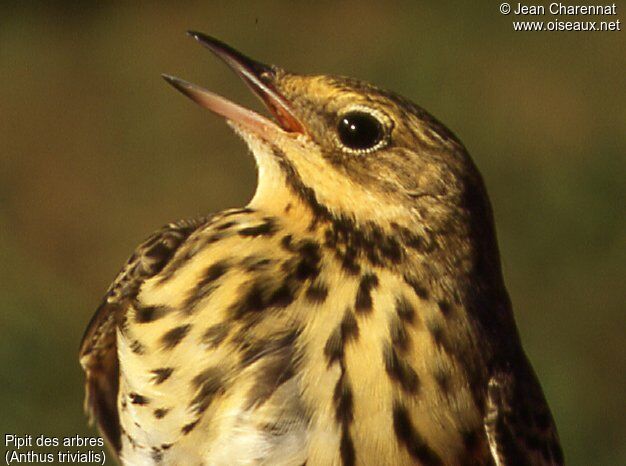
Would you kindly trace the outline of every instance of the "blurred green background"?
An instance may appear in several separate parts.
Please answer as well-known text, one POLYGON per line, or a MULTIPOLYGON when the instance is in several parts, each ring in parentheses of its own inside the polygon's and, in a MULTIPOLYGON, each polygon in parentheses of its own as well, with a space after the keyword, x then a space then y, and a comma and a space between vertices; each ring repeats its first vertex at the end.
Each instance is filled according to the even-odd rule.
MULTIPOLYGON (((181 76, 258 109, 258 103, 224 65, 184 35, 188 28, 213 34, 258 59, 302 72, 343 74, 358 77, 396 91, 424 106, 460 136, 483 171, 494 206, 505 274, 526 349, 538 373, 558 424, 568 465, 626 465, 625 267, 626 257, 626 165, 625 32, 565 33, 512 32, 511 17, 498 14, 498 2, 302 2, 5 2, 0 3, 0 391, 0 432, 63 435, 89 432, 82 411, 82 375, 76 356, 81 334, 104 291, 129 253, 147 234, 168 221, 245 204, 255 188, 255 169, 247 150, 222 121, 180 96, 160 79, 162 71, 181 76)), ((623 3, 617 13, 624 19, 623 3)))

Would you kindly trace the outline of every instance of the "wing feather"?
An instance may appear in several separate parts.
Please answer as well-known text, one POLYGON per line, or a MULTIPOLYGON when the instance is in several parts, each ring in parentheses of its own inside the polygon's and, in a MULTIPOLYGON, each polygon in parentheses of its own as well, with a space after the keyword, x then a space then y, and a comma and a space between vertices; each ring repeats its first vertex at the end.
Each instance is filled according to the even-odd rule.
POLYGON ((130 303, 136 296, 142 283, 147 279, 159 273, 171 259, 179 248, 195 230, 208 222, 209 218, 191 219, 168 224, 153 234, 139 246, 119 273, 107 291, 103 300, 88 325, 80 345, 79 360, 86 374, 85 401, 85 408, 91 419, 96 421, 99 428, 115 452, 119 453, 121 446, 121 433, 117 403, 119 376, 116 339, 116 330, 130 303))
POLYGON ((563 466, 563 456, 555 426, 547 404, 536 380, 536 376, 528 364, 521 364, 525 375, 516 379, 511 372, 498 372, 488 381, 484 427, 495 466, 563 466))

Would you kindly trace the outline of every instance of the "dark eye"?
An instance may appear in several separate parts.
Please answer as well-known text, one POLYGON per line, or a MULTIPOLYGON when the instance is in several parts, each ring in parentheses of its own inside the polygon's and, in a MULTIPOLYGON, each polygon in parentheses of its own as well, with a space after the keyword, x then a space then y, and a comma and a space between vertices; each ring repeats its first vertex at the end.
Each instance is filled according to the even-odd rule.
POLYGON ((361 111, 352 111, 341 116, 337 129, 339 138, 342 144, 349 149, 358 150, 366 150, 371 149, 378 145, 383 139, 385 135, 382 123, 374 116, 368 113, 361 111))

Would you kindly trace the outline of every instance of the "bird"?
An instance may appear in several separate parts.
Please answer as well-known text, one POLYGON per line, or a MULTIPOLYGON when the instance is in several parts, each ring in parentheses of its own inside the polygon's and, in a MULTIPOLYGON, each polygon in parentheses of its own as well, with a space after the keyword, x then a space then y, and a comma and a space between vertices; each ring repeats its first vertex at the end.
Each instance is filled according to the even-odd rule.
POLYGON ((166 225, 140 244, 112 283, 84 333, 79 358, 85 373, 86 408, 116 457, 124 465, 241 465, 320 466, 419 465, 482 466, 563 465, 564 459, 553 417, 534 371, 522 347, 502 273, 493 214, 482 176, 461 141, 437 119, 404 97, 355 78, 298 74, 253 60, 215 38, 192 30, 188 34, 229 66, 265 105, 271 115, 263 116, 199 86, 166 74, 165 80, 184 95, 224 119, 245 142, 258 167, 257 189, 248 205, 166 225))

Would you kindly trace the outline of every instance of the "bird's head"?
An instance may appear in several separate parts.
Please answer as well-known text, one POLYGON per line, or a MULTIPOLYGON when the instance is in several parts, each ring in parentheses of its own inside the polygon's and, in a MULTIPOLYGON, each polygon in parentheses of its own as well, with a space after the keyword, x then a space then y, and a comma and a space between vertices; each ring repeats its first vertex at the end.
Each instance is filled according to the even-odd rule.
POLYGON ((399 96, 358 80, 343 77, 299 75, 254 61, 214 38, 191 31, 191 36, 228 64, 262 100, 274 116, 271 120, 198 86, 169 76, 164 77, 177 89, 204 107, 224 117, 246 141, 254 154, 259 168, 259 184, 251 205, 258 206, 276 204, 282 195, 299 197, 305 203, 338 218, 344 218, 359 224, 367 224, 374 219, 380 224, 404 225, 413 229, 428 224, 432 229, 434 220, 444 222, 463 201, 468 184, 481 186, 479 175, 462 145, 450 131, 421 108, 399 96))

